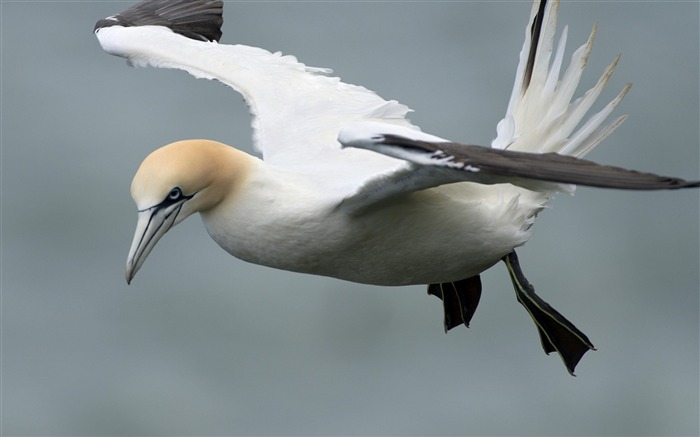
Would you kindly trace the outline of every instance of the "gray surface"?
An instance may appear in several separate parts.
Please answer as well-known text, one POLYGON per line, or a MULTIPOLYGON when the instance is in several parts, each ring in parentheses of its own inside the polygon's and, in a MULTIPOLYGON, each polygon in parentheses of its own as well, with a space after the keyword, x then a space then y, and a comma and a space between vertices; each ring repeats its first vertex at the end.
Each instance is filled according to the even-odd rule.
MULTIPOLYGON (((122 271, 136 216, 128 188, 137 165, 150 150, 180 138, 207 137, 246 148, 250 140, 249 117, 241 98, 218 83, 194 80, 182 72, 128 69, 122 60, 103 54, 91 32, 95 20, 126 8, 125 2, 2 2, 2 435, 374 434, 689 435, 698 434, 698 192, 632 193, 581 188, 573 198, 561 194, 537 222, 535 238, 519 252, 526 273, 542 295, 587 333, 599 350, 584 357, 575 379, 568 375, 558 357, 543 355, 533 324, 516 301, 502 264, 483 275, 485 292, 471 328, 443 334, 439 300, 426 295, 423 287, 381 288, 270 270, 232 259, 211 241, 196 217, 182 224, 160 243, 130 287, 125 284, 122 271)), ((230 3, 226 5, 223 43, 239 42, 294 54, 309 65, 331 67, 347 81, 361 84, 415 108, 411 118, 429 132, 454 140, 485 144, 495 135, 495 126, 505 109, 530 5, 526 3, 230 3)), ((593 22, 599 20, 600 32, 584 83, 589 86, 618 51, 624 55, 605 98, 610 99, 628 80, 636 84, 618 112, 632 117, 589 158, 600 162, 692 178, 698 178, 698 2, 566 2, 560 22, 571 24, 569 48, 583 42, 593 22)))

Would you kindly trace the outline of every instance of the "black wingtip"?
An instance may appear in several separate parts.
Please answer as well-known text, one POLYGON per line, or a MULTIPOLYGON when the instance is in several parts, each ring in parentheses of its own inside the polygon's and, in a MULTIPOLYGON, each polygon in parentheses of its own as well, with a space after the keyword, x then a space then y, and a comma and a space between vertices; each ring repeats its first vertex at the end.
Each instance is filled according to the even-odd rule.
POLYGON ((203 41, 219 41, 222 35, 221 28, 223 21, 223 0, 145 0, 118 14, 98 21, 93 29, 96 33, 99 29, 116 25, 126 27, 153 25, 166 27, 179 34, 191 39, 203 41))
POLYGON ((436 161, 433 165, 471 172, 478 168, 482 173, 509 178, 508 183, 523 184, 523 180, 537 180, 558 183, 571 184, 602 188, 632 190, 674 190, 700 187, 700 181, 660 175, 604 165, 572 156, 562 155, 555 153, 534 153, 491 148, 457 143, 420 141, 397 135, 384 134, 381 144, 401 149, 406 151, 424 153, 436 161))

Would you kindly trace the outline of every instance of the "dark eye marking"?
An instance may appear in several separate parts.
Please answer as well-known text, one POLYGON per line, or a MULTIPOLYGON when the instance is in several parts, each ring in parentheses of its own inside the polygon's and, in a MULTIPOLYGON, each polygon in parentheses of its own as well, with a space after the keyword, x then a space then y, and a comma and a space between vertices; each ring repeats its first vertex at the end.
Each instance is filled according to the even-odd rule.
POLYGON ((169 192, 167 196, 167 200, 172 201, 176 201, 180 200, 183 196, 183 194, 180 188, 179 187, 175 187, 169 192))
POLYGON ((175 187, 170 190, 163 201, 157 206, 161 208, 166 207, 186 201, 192 198, 196 193, 191 194, 193 195, 185 195, 180 187, 175 187))
POLYGON ((169 191, 163 200, 158 204, 143 209, 139 209, 139 212, 150 210, 156 211, 162 209, 170 208, 171 206, 183 203, 188 200, 192 199, 197 193, 197 192, 190 195, 185 195, 180 187, 175 187, 169 191))

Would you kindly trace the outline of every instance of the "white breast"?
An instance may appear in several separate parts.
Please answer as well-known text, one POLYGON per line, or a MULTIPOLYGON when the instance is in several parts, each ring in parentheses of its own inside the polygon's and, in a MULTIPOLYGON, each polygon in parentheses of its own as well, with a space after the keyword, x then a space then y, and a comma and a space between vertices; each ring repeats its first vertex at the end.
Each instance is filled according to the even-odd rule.
POLYGON ((455 184, 400 196, 356 215, 350 215, 337 207, 338 199, 323 195, 323 188, 298 175, 271 172, 262 165, 239 196, 202 215, 204 223, 210 235, 222 248, 239 259, 280 269, 339 278, 356 282, 383 285, 426 284, 463 279, 480 273, 529 238, 531 223, 546 199, 542 195, 508 185, 481 186, 467 183, 455 184))

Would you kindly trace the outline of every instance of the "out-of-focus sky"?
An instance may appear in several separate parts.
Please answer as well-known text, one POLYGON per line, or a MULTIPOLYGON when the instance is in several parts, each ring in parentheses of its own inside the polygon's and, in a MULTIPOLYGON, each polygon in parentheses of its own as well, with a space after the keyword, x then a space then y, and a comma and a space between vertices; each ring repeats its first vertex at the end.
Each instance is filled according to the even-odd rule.
MULTIPOLYGON (((698 435, 699 400, 699 204, 697 191, 640 193, 579 188, 574 198, 560 194, 538 220, 534 238, 519 251, 524 270, 540 294, 590 336, 598 351, 586 354, 572 379, 556 356, 544 356, 533 323, 515 299, 505 268, 499 264, 483 275, 484 296, 470 327, 443 334, 441 304, 421 287, 382 288, 267 269, 236 260, 217 247, 196 217, 175 228, 160 242, 130 287, 124 281, 124 263, 137 216, 128 188, 137 165, 152 150, 174 140, 199 137, 216 139, 250 151, 250 119, 242 97, 218 83, 193 79, 183 72, 127 68, 123 60, 103 54, 91 31, 95 22, 132 4, 119 1, 1 1, 2 98, 2 434, 15 435, 698 435)), ((488 145, 506 106, 530 8, 529 2, 231 2, 225 5, 224 43, 242 43, 294 55, 310 66, 330 67, 347 82, 360 84, 414 108, 410 118, 428 132, 458 141, 488 145)), ((624 55, 598 109, 629 81, 635 84, 617 113, 630 113, 630 119, 589 157, 597 162, 698 179, 699 145, 699 4, 695 2, 563 2, 560 24, 570 23, 569 53, 585 40, 594 21, 599 21, 599 34, 583 84, 590 87, 618 51, 624 55)))

